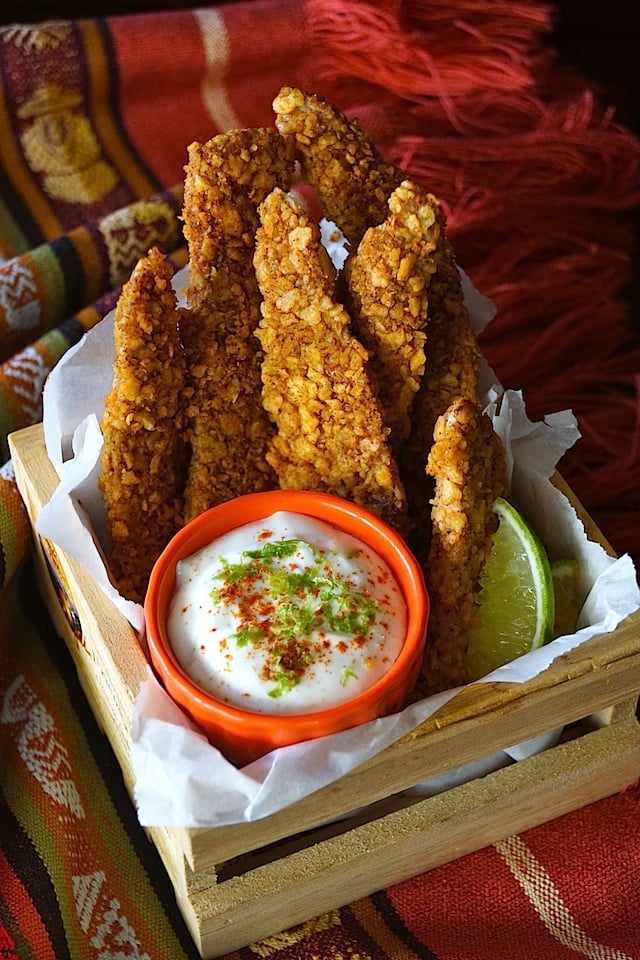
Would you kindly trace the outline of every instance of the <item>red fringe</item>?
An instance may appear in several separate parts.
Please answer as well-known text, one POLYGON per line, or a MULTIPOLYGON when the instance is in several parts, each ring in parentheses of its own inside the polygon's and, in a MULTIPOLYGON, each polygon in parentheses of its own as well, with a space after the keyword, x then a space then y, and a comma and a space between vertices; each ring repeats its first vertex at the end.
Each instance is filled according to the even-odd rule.
POLYGON ((550 28, 550 8, 540 4, 490 4, 475 2, 457 5, 457 16, 452 17, 450 4, 421 2, 404 5, 397 3, 369 3, 364 0, 307 0, 307 8, 314 34, 324 49, 331 49, 333 59, 330 64, 325 61, 325 77, 346 75, 370 82, 407 100, 421 101, 433 95, 444 104, 479 87, 507 91, 531 86, 531 42, 550 28), (470 11, 468 20, 459 13, 466 8, 470 11))
POLYGON ((640 563, 640 341, 624 291, 632 278, 632 256, 637 253, 637 241, 628 215, 640 207, 640 153, 638 139, 616 122, 614 110, 600 102, 585 79, 559 65, 548 45, 554 9, 544 3, 459 0, 454 17, 448 0, 419 0, 410 4, 385 0, 306 0, 306 10, 312 38, 320 38, 323 58, 309 63, 310 84, 360 120, 386 156, 441 198, 458 259, 481 291, 494 299, 499 313, 482 337, 482 349, 504 385, 523 389, 531 418, 571 407, 578 419, 583 439, 562 459, 561 471, 618 552, 628 552, 640 563))

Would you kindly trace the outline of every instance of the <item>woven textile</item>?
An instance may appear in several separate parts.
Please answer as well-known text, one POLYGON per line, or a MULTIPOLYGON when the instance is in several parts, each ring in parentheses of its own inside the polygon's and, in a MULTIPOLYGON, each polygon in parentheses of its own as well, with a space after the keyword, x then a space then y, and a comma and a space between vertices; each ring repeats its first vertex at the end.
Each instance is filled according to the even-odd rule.
MULTIPOLYGON (((640 203, 639 143, 585 80, 558 64, 548 44, 554 11, 544 3, 406 2, 354 0, 253 0, 197 9, 0 27, 0 378, 0 586, 0 956, 25 959, 197 958, 164 868, 140 829, 109 745, 95 724, 70 660, 39 599, 28 551, 30 525, 12 477, 7 434, 40 419, 42 385, 55 362, 110 309, 139 255, 156 244, 180 267, 186 259, 179 220, 187 145, 229 128, 272 124, 272 99, 284 83, 319 91, 361 121, 383 153, 441 198, 458 260, 499 311, 480 344, 504 386, 523 388, 532 419, 572 407, 584 437, 561 463, 562 472, 617 551, 640 561, 639 389, 640 349, 625 288, 631 277, 635 241, 628 216, 640 203)), ((238 957, 310 957, 560 960, 565 957, 640 958, 640 793, 629 790, 402 883, 238 952, 238 957)))

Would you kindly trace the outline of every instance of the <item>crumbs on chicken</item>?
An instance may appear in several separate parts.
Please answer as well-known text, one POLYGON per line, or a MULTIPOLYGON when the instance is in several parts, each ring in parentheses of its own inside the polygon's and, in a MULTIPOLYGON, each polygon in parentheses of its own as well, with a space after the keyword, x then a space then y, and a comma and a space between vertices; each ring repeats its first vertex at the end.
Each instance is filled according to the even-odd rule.
POLYGON ((430 692, 467 683, 465 660, 468 644, 468 630, 472 620, 474 597, 478 589, 479 578, 492 544, 492 535, 497 527, 497 519, 491 508, 496 498, 507 494, 505 453, 501 440, 495 432, 491 421, 476 399, 461 397, 456 399, 437 420, 427 470, 435 482, 432 510, 432 536, 425 574, 430 600, 430 620, 422 675, 430 692))
POLYGON ((410 411, 424 373, 430 281, 436 267, 434 256, 444 225, 439 202, 423 188, 406 179, 390 194, 388 216, 382 224, 367 230, 357 249, 349 256, 344 269, 348 294, 347 306, 352 319, 353 329, 370 354, 370 366, 390 434, 392 449, 396 455, 410 431, 410 411))
POLYGON ((155 247, 140 260, 122 290, 116 306, 114 321, 115 358, 112 390, 106 398, 102 426, 104 441, 101 459, 102 469, 98 484, 105 501, 107 534, 110 542, 110 567, 119 590, 127 599, 143 602, 151 568, 162 550, 181 524, 184 453, 181 399, 185 370, 185 362, 178 331, 180 315, 172 285, 173 267, 155 247))
POLYGON ((294 139, 298 152, 303 179, 316 190, 318 200, 326 217, 340 228, 348 242, 355 248, 368 228, 382 223, 388 214, 387 199, 404 178, 404 174, 391 163, 385 162, 370 138, 355 120, 350 120, 336 107, 321 96, 286 86, 281 89, 273 103, 277 129, 284 135, 294 139))
POLYGON ((190 281, 186 292, 189 314, 181 328, 188 362, 188 432, 191 454, 185 493, 185 520, 189 520, 210 507, 235 496, 272 488, 277 481, 265 458, 267 444, 274 431, 261 402, 261 350, 254 333, 260 317, 260 294, 253 267, 255 234, 258 226, 257 207, 274 186, 288 188, 294 165, 292 148, 276 130, 259 128, 231 131, 217 136, 204 144, 191 144, 186 169, 183 217, 190 262, 190 281))
POLYGON ((412 519, 411 546, 421 562, 426 559, 431 533, 430 512, 426 507, 432 495, 433 482, 425 471, 426 460, 433 441, 433 433, 437 419, 458 396, 477 398, 480 366, 480 351, 465 302, 461 280, 451 245, 443 229, 433 256, 436 268, 429 284, 427 341, 425 370, 411 410, 411 427, 398 458, 402 478, 407 494, 410 515, 412 519))
POLYGON ((292 196, 276 188, 260 206, 261 225, 257 233, 255 257, 256 273, 263 297, 262 318, 257 333, 264 352, 262 371, 264 405, 277 427, 267 455, 278 476, 281 487, 324 490, 362 504, 397 527, 403 527, 406 517, 405 495, 388 441, 388 430, 369 377, 367 351, 351 333, 349 317, 343 305, 334 300, 335 271, 320 240, 319 228, 292 196))

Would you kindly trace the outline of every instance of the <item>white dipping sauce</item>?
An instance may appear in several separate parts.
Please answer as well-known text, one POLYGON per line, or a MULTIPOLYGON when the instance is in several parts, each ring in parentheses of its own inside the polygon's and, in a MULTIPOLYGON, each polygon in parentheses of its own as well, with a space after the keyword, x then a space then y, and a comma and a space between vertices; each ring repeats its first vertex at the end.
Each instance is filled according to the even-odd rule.
POLYGON ((354 698, 384 675, 400 653, 406 628, 406 606, 400 587, 382 559, 365 544, 327 524, 299 514, 280 511, 265 519, 235 529, 177 564, 176 585, 169 612, 168 629, 171 646, 182 668, 198 686, 224 702, 252 711, 274 714, 305 713, 320 710, 354 698))

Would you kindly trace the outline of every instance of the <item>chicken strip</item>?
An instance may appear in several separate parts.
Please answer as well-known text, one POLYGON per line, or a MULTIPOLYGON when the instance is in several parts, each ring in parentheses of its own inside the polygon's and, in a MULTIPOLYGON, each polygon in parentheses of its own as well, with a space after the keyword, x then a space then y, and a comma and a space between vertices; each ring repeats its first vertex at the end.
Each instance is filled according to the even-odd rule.
POLYGON ((327 491, 363 505, 399 528, 404 525, 406 516, 405 496, 388 442, 388 430, 368 374, 368 352, 351 333, 349 317, 343 305, 334 301, 335 271, 320 240, 319 228, 292 196, 276 188, 260 207, 261 225, 257 233, 255 259, 256 273, 263 297, 262 318, 257 334, 263 346, 263 403, 278 429, 270 444, 268 458, 277 473, 281 487, 327 491))
POLYGON ((155 247, 137 265, 123 288, 116 307, 114 323, 115 352, 113 386, 106 399, 102 427, 104 439, 101 475, 97 484, 104 495, 107 531, 111 547, 110 566, 120 593, 132 600, 143 602, 151 568, 162 550, 181 524, 184 453, 181 400, 185 371, 185 361, 178 333, 180 315, 171 283, 173 268, 155 247))
POLYGON ((283 87, 273 102, 273 108, 276 114, 276 126, 283 135, 293 137, 298 150, 303 179, 316 190, 318 200, 326 217, 341 229, 347 241, 355 248, 368 228, 382 223, 388 214, 387 199, 404 178, 404 174, 392 164, 385 162, 369 137, 355 120, 350 120, 336 107, 319 95, 308 93, 296 88, 283 87))
POLYGON ((506 468, 504 448, 491 423, 476 400, 459 397, 437 421, 427 469, 435 481, 432 514, 433 533, 425 574, 431 605, 429 625, 423 672, 430 691, 445 689, 466 683, 465 657, 468 645, 468 632, 480 575, 491 548, 492 535, 497 527, 497 519, 491 508, 495 498, 506 494, 506 468))
POLYGON ((181 327, 188 361, 189 383, 188 424, 191 458, 185 492, 185 517, 187 521, 216 504, 239 495, 271 488, 278 484, 266 460, 266 448, 273 429, 261 402, 261 349, 254 334, 260 315, 261 298, 253 267, 254 242, 258 221, 257 206, 275 186, 288 187, 294 165, 292 149, 275 129, 245 129, 222 134, 203 144, 191 144, 186 170, 184 204, 184 231, 189 250, 190 280, 186 296, 191 313, 181 327))
POLYGON ((426 507, 433 493, 433 483, 425 471, 426 460, 433 441, 433 432, 437 419, 458 396, 477 398, 480 363, 480 353, 464 299, 461 281, 450 242, 442 229, 436 251, 433 256, 436 268, 429 286, 427 340, 425 371, 411 409, 411 429, 398 458, 402 477, 407 493, 410 515, 412 519, 411 545, 421 561, 425 560, 428 552, 431 528, 431 516, 426 507))
POLYGON ((444 226, 438 201, 425 190, 405 179, 389 197, 389 214, 382 224, 367 230, 356 251, 347 259, 344 272, 348 291, 347 306, 353 322, 353 330, 370 354, 372 375, 382 404, 394 454, 398 453, 410 430, 410 411, 425 368, 429 285, 436 266, 433 254, 444 226))

